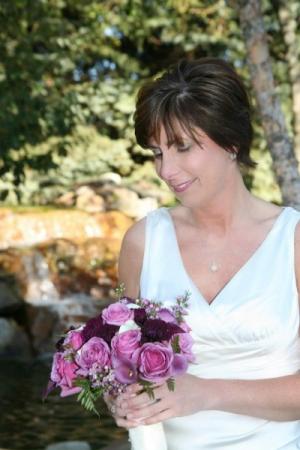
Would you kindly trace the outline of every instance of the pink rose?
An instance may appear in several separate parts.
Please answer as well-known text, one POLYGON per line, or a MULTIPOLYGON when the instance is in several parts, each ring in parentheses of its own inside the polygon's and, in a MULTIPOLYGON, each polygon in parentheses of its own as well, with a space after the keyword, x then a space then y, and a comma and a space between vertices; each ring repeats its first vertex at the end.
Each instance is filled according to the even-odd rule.
POLYGON ((102 311, 102 316, 104 323, 107 323, 113 325, 121 325, 125 323, 125 322, 134 318, 134 314, 133 310, 129 309, 125 304, 118 302, 110 305, 102 311))
POLYGON ((195 361, 195 356, 192 351, 192 347, 194 342, 193 338, 187 333, 178 333, 173 335, 172 340, 174 340, 174 338, 178 338, 178 342, 181 353, 181 354, 185 355, 188 361, 191 362, 195 361))
POLYGON ((114 336, 111 342, 112 353, 113 359, 130 359, 134 351, 140 347, 141 334, 141 330, 128 330, 114 336))
POLYGON ((70 348, 75 351, 79 349, 82 346, 83 342, 82 336, 80 331, 72 330, 68 332, 66 337, 64 341, 64 347, 70 348))
POLYGON ((177 324, 177 321, 175 316, 171 311, 166 308, 161 308, 158 313, 158 318, 166 322, 169 322, 177 324))
POLYGON ((75 394, 81 391, 80 387, 73 386, 73 382, 76 378, 77 374, 76 374, 78 367, 73 361, 68 360, 64 358, 64 354, 60 352, 54 354, 53 362, 52 367, 50 378, 55 384, 61 388, 61 397, 75 394))
POLYGON ((150 343, 152 342, 143 344, 141 348, 135 351, 133 358, 136 362, 140 373, 140 378, 152 382, 159 382, 167 380, 172 374, 173 352, 171 346, 166 344, 158 343, 150 343))
POLYGON ((108 345, 102 338, 96 337, 92 337, 83 345, 76 355, 76 362, 80 368, 78 372, 79 373, 84 376, 88 375, 90 369, 96 364, 100 369, 110 365, 110 350, 108 345))

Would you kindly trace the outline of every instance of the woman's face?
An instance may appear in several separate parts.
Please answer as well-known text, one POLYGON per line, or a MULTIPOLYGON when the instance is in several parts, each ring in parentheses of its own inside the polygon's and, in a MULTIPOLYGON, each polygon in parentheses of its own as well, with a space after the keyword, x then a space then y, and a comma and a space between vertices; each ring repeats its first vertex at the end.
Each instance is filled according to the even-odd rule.
POLYGON ((237 168, 236 162, 231 159, 229 153, 219 146, 212 140, 200 129, 196 130, 197 142, 181 129, 179 135, 181 139, 180 144, 176 143, 168 143, 165 129, 161 127, 159 142, 155 142, 152 138, 150 147, 154 154, 155 166, 158 176, 167 183, 178 199, 184 206, 191 207, 203 207, 208 205, 215 200, 222 199, 223 194, 230 185, 233 173, 237 168))

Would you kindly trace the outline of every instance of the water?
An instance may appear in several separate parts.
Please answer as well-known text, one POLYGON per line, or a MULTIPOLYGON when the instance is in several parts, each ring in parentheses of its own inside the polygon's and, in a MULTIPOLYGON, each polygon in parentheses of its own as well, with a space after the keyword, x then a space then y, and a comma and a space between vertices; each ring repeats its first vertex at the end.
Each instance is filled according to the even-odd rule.
POLYGON ((76 396, 69 397, 62 399, 55 393, 50 394, 46 402, 42 402, 41 398, 43 390, 48 381, 49 371, 49 364, 39 361, 28 363, 17 361, 6 361, 0 360, 0 447, 11 450, 44 450, 47 445, 61 441, 79 440, 88 442, 93 450, 99 450, 113 441, 126 439, 126 431, 115 426, 113 419, 109 416, 103 403, 99 402, 98 409, 102 412, 100 421, 95 415, 84 410, 76 400, 76 396))

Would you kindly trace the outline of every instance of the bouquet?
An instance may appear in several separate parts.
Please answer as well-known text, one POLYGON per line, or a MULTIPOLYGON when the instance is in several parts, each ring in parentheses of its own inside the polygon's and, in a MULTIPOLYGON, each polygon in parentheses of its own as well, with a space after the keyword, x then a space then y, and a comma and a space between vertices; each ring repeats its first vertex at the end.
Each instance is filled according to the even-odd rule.
MULTIPOLYGON (((154 387, 157 382, 166 382, 170 390, 174 389, 175 378, 187 371, 188 363, 194 360, 192 349, 193 340, 189 333, 190 329, 184 320, 187 310, 189 296, 188 292, 176 299, 176 303, 169 308, 164 307, 161 302, 157 302, 146 299, 133 299, 122 295, 125 287, 121 286, 117 291, 119 295, 118 301, 109 305, 99 316, 92 318, 84 325, 76 329, 72 328, 56 343, 57 351, 54 355, 49 382, 45 393, 45 397, 55 388, 59 388, 61 397, 78 394, 77 398, 84 408, 99 414, 95 404, 97 399, 107 394, 115 396, 124 391, 129 384, 138 383, 142 386, 142 391, 147 392, 150 397, 154 398, 154 387)), ((143 448, 139 442, 139 449, 143 448)))

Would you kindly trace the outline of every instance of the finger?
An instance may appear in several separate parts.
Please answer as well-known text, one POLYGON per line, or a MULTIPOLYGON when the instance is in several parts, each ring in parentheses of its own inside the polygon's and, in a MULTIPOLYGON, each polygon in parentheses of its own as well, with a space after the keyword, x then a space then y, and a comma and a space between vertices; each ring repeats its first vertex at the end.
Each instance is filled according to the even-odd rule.
POLYGON ((125 389, 124 395, 126 396, 127 395, 136 394, 142 391, 144 387, 137 383, 135 383, 130 385, 125 389))
POLYGON ((140 423, 142 422, 132 420, 128 420, 124 415, 123 417, 117 416, 116 418, 115 416, 115 421, 118 427, 121 427, 129 429, 130 428, 134 428, 142 424, 140 423))
POLYGON ((133 409, 128 412, 127 415, 128 420, 141 420, 147 417, 151 417, 160 413, 166 409, 167 409, 168 405, 163 401, 156 401, 150 405, 144 406, 146 407, 141 407, 137 409, 133 409))
POLYGON ((172 414, 172 410, 170 409, 164 409, 166 410, 162 411, 159 413, 150 417, 146 418, 143 420, 143 424, 148 425, 154 424, 172 418, 170 417, 174 417, 172 414))
POLYGON ((152 404, 154 400, 149 398, 149 395, 145 393, 137 395, 132 394, 132 396, 120 402, 120 407, 126 410, 130 410, 133 409, 138 408, 152 404))

